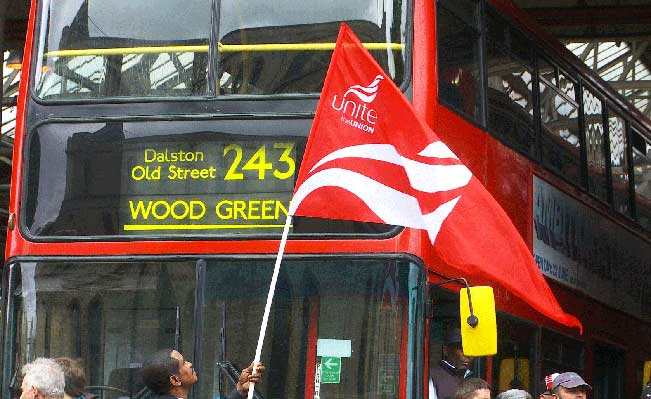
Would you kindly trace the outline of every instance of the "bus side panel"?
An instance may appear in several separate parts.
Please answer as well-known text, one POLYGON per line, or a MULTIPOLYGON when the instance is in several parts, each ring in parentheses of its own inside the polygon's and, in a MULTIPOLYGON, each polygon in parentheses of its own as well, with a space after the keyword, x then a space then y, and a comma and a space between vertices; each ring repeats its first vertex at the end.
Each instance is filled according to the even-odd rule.
MULTIPOLYGON (((17 107, 15 135, 14 142, 13 165, 23 165, 23 147, 25 140, 25 120, 26 110, 29 94, 29 88, 32 53, 36 23, 37 0, 32 0, 29 15, 29 21, 27 29, 19 88, 17 107)), ((16 249, 21 241, 18 225, 19 225, 19 201, 21 194, 22 170, 15 166, 12 173, 9 209, 10 220, 13 217, 13 223, 10 223, 7 233, 7 242, 5 259, 9 259, 15 253, 11 251, 16 249)))
POLYGON ((436 2, 423 0, 414 0, 413 22, 414 26, 412 69, 413 105, 417 113, 424 118, 429 126, 434 126, 436 108, 434 105, 437 101, 437 83, 436 52, 435 48, 436 38, 434 4, 436 2))

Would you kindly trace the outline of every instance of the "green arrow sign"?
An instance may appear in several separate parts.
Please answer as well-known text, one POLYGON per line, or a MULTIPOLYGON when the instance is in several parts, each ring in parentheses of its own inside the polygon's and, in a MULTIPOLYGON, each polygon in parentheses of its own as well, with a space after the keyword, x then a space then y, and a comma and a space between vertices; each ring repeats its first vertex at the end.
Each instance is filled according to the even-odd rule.
POLYGON ((341 358, 337 357, 321 357, 321 383, 333 383, 337 384, 340 383, 341 365, 341 358))

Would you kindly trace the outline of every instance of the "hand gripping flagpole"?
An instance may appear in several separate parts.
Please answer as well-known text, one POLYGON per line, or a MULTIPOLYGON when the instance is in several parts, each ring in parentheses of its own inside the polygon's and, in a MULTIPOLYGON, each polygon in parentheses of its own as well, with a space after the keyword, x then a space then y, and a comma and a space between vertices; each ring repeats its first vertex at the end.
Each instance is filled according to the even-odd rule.
MULTIPOLYGON (((279 248, 269 289, 265 308, 259 335, 253 366, 252 375, 256 374, 260 361, 262 348, 267 327, 270 310, 274 295, 281 262, 285 247, 292 218, 291 214, 288 214, 285 223, 279 248)), ((252 399, 254 391, 254 384, 252 381, 249 385, 248 395, 247 398, 252 399)))

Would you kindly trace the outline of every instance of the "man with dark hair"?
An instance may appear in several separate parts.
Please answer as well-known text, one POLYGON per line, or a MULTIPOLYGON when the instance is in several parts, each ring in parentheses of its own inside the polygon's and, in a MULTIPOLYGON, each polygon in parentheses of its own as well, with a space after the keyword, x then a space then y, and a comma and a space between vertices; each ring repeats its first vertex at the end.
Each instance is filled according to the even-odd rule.
POLYGON ((443 359, 434 367, 430 371, 429 399, 448 399, 453 396, 458 385, 471 374, 469 368, 472 358, 464 355, 462 347, 461 333, 460 328, 452 328, 447 332, 442 350, 443 354, 443 359))
MULTIPOLYGON (((199 380, 191 362, 185 360, 182 354, 175 350, 171 349, 164 349, 153 354, 145 363, 143 369, 143 380, 147 387, 155 394, 154 399, 188 399, 188 390, 199 380)), ((252 373, 253 367, 253 363, 247 368, 243 370, 235 389, 227 396, 227 399, 240 399, 247 396, 250 382, 259 383, 261 375, 265 368, 261 363, 254 374, 252 373)))
POLYGON ((591 386, 586 383, 581 376, 574 372, 564 372, 555 377, 552 382, 552 394, 559 399, 587 399, 587 392, 592 389, 591 386))
POLYGON ((467 378, 460 382, 454 394, 453 399, 491 399, 490 385, 484 380, 480 378, 467 378))

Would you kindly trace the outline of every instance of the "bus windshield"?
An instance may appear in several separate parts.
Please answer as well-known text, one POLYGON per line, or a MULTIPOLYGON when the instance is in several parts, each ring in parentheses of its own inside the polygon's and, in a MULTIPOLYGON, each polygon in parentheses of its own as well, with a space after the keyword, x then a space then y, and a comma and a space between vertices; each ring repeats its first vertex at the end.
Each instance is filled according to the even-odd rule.
MULTIPOLYGON (((233 372, 248 366, 253 358, 273 267, 273 258, 202 259, 108 262, 89 261, 35 261, 12 264, 10 274, 9 339, 5 340, 5 381, 16 381, 22 365, 39 357, 80 357, 87 368, 88 390, 104 399, 143 398, 142 365, 147 356, 163 348, 175 348, 193 363, 200 379, 191 391, 194 398, 223 398, 233 390, 233 372)), ((423 356, 415 354, 416 343, 423 340, 422 311, 424 270, 411 262, 390 259, 304 258, 283 260, 261 358, 267 369, 262 382, 256 386, 259 399, 315 397, 336 399, 399 398, 400 381, 409 378, 407 389, 415 389, 423 356), (319 364, 333 366, 320 372, 319 364), (320 373, 320 383, 314 377, 320 373)), ((19 390, 19 382, 12 387, 19 390)))
POLYGON ((398 85, 404 80, 406 4, 401 0, 343 0, 321 1, 201 0, 189 1, 177 0, 45 0, 40 11, 41 19, 34 72, 35 93, 40 98, 50 100, 119 97, 170 97, 242 95, 304 94, 320 92, 341 21, 348 24, 398 85))

